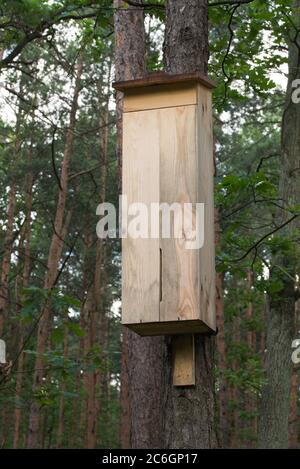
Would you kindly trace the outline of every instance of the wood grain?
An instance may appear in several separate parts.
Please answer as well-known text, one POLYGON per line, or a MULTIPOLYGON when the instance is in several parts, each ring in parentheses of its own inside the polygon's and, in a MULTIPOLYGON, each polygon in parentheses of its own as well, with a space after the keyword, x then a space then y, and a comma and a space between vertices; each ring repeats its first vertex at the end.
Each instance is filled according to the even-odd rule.
POLYGON ((185 335, 183 336, 176 336, 172 338, 173 371, 173 386, 191 386, 195 385, 195 354, 194 335, 185 335))
POLYGON ((142 336, 149 336, 170 335, 193 334, 212 334, 212 329, 207 326, 204 322, 198 319, 199 320, 171 321, 164 321, 141 323, 126 324, 130 329, 142 336))
POLYGON ((199 250, 199 257, 198 276, 200 305, 199 303, 200 317, 211 329, 216 330, 215 295, 216 290, 215 281, 215 243, 214 220, 214 172, 213 149, 212 97, 211 92, 204 87, 199 85, 198 90, 197 121, 197 130, 196 135, 197 139, 198 167, 198 197, 198 201, 205 203, 204 242, 203 248, 199 250))
POLYGON ((184 74, 169 74, 165 72, 159 71, 161 72, 155 72, 149 73, 146 77, 134 80, 114 82, 113 85, 114 88, 120 91, 126 92, 130 89, 134 89, 164 84, 171 84, 175 85, 177 84, 190 82, 195 84, 199 83, 208 88, 208 89, 212 89, 216 87, 216 83, 201 73, 197 72, 184 74))
MULTIPOLYGON (((128 204, 142 202, 149 208, 152 202, 159 202, 159 154, 157 142, 159 137, 157 116, 155 111, 124 114, 123 127, 123 193, 127 196, 128 204)), ((127 237, 122 240, 122 320, 124 324, 154 321, 159 321, 159 269, 160 264, 158 239, 134 239, 127 237)))
MULTIPOLYGON (((195 85, 192 94, 189 82, 187 89, 190 97, 196 97, 196 104, 175 105, 183 96, 178 90, 172 95, 162 92, 141 94, 134 105, 144 110, 124 112, 123 171, 123 193, 127 195, 128 203, 143 202, 150 208, 150 204, 154 202, 171 204, 176 203, 205 203, 204 245, 200 250, 187 249, 188 233, 181 232, 179 237, 167 239, 124 239, 122 244, 123 252, 122 322, 141 335, 150 335, 207 332, 216 330, 215 311, 215 269, 214 228, 213 177, 214 173, 213 152, 211 91, 200 84, 195 85), (148 106, 157 106, 157 109, 143 109, 148 106), (169 99, 167 108, 164 99, 169 99)), ((194 221, 195 215, 194 210, 191 215, 194 221)), ((171 227, 173 236, 174 223, 171 227)), ((128 97, 127 91, 125 101, 128 97)))
POLYGON ((196 104, 197 100, 197 88, 190 83, 183 83, 175 87, 174 85, 160 85, 151 88, 151 94, 148 88, 140 88, 127 91, 124 101, 124 113, 145 110, 157 109, 196 104))
MULTIPOLYGON (((161 110, 159 114, 160 144, 160 202, 171 204, 175 202, 180 204, 197 201, 197 165, 196 138, 196 106, 185 106, 161 110)), ((160 321, 181 320, 190 320, 199 318, 199 304, 197 274, 199 250, 187 250, 183 233, 176 232, 177 238, 161 239, 160 244, 162 251, 162 299, 160 303, 160 321)), ((174 222, 171 226, 174 230, 174 222)))

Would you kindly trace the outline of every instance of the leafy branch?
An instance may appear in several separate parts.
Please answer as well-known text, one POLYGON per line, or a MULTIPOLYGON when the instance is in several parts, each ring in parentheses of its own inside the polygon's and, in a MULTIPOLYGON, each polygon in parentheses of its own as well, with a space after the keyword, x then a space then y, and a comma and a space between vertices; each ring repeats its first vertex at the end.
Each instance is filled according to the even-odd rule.
POLYGON ((262 244, 263 241, 272 235, 279 231, 292 222, 297 218, 300 216, 300 213, 298 213, 293 216, 281 225, 276 227, 276 228, 266 234, 262 237, 244 253, 240 258, 234 259, 230 262, 239 262, 246 258, 254 249, 256 251, 258 247, 262 244))

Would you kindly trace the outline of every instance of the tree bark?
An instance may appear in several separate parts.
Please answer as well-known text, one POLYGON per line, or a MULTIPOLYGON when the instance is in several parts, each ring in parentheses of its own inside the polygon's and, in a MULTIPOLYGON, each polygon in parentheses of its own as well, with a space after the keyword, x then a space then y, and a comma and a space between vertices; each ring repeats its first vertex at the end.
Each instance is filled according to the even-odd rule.
MULTIPOLYGON (((240 390, 237 385, 233 383, 231 386, 231 395, 232 411, 231 409, 232 417, 231 421, 232 423, 230 439, 230 446, 232 449, 236 449, 240 447, 240 414, 239 412, 241 404, 240 394, 240 390)), ((241 319, 239 315, 233 318, 233 326, 232 331, 233 343, 238 346, 241 342, 241 319)), ((239 365, 238 364, 236 358, 234 358, 231 366, 233 370, 237 373, 239 365)), ((238 287, 238 282, 235 278, 233 280, 232 288, 235 289, 238 287)))
MULTIPOLYGON (((246 421, 246 430, 251 438, 248 438, 244 445, 248 448, 252 448, 253 446, 254 438, 257 437, 257 420, 255 416, 255 412, 257 407, 257 396, 253 392, 249 391, 243 391, 245 411, 249 418, 246 421)), ((248 348, 249 353, 252 355, 256 353, 256 332, 251 329, 250 323, 253 317, 254 309, 252 300, 250 300, 247 308, 246 315, 249 322, 248 328, 246 335, 246 341, 248 348)), ((247 290, 249 291, 249 295, 251 295, 253 283, 254 279, 253 272, 249 269, 247 273, 247 290)))
MULTIPOLYGON (((114 16, 115 44, 115 81, 124 81, 143 77, 146 74, 145 61, 146 48, 145 41, 144 17, 142 8, 139 10, 135 7, 129 6, 122 10, 124 3, 122 0, 114 0, 114 8, 117 9, 114 16)), ((118 91, 116 93, 117 138, 116 145, 116 154, 118 162, 119 172, 119 186, 121 191, 122 169, 122 123, 123 101, 123 93, 118 91)), ((141 0, 136 0, 141 3, 141 0)))
MULTIPOLYGON (((143 338, 123 327, 122 332, 121 396, 122 415, 121 420, 121 443, 123 448, 161 448, 163 435, 162 424, 163 398, 162 394, 163 384, 163 377, 162 360, 164 345, 163 339, 159 337, 143 338)), ((116 51, 115 60, 115 77, 117 81, 139 78, 145 76, 145 36, 143 10, 130 6, 124 10, 118 10, 115 15, 115 47, 116 51)), ((122 133, 122 121, 123 95, 119 91, 116 96, 117 112, 117 154, 121 163, 122 133)), ((116 0, 113 5, 117 8, 123 4, 122 0, 116 0)))
MULTIPOLYGON (((63 247, 64 238, 66 234, 66 229, 70 220, 65 215, 65 211, 67 196, 69 168, 71 156, 73 149, 74 133, 78 103, 78 99, 81 86, 81 78, 83 67, 82 57, 80 57, 77 67, 77 71, 70 115, 69 127, 67 133, 61 172, 60 179, 60 186, 54 224, 54 230, 48 255, 47 270, 44 285, 45 290, 50 291, 55 284, 59 263, 63 247)), ((51 307, 50 301, 47 301, 42 311, 38 327, 37 338, 37 352, 33 382, 33 396, 39 391, 43 378, 43 365, 44 361, 43 356, 46 346, 50 323, 51 307)), ((36 448, 38 444, 39 426, 39 405, 37 400, 34 398, 30 410, 28 440, 27 444, 28 448, 36 448)))
POLYGON ((291 387, 290 405, 289 424, 289 449, 298 449, 298 374, 296 370, 293 370, 292 376, 291 387))
POLYGON ((0 337, 4 336, 3 335, 4 323, 4 318, 6 310, 8 304, 9 292, 9 282, 10 266, 13 243, 13 226, 15 210, 16 200, 16 184, 14 181, 10 188, 9 195, 7 213, 7 223, 5 236, 4 243, 4 252, 2 260, 1 273, 0 298, 0 337))
MULTIPOLYGON (((100 414, 103 402, 107 402, 107 395, 109 383, 109 364, 107 352, 108 346, 108 334, 109 322, 106 313, 106 307, 104 299, 104 293, 107 286, 107 275, 105 267, 106 257, 106 245, 103 239, 97 239, 96 246, 96 253, 95 276, 94 282, 95 288, 96 325, 98 332, 98 336, 97 341, 99 345, 101 353, 101 367, 98 367, 95 372, 95 385, 96 389, 95 396, 95 411, 96 429, 99 422, 100 414)), ((109 105, 110 93, 107 93, 102 112, 100 112, 100 125, 102 132, 100 139, 99 157, 101 170, 100 173, 100 179, 99 202, 102 203, 106 201, 107 180, 108 172, 108 153, 109 131, 108 120, 109 122, 109 105)), ((107 84, 99 82, 98 90, 99 102, 103 101, 105 84, 109 87, 111 80, 111 62, 109 62, 108 69, 107 84)), ((103 448, 103 438, 100 434, 100 443, 103 448)))
POLYGON ((90 311, 92 311, 94 298, 92 294, 92 288, 93 282, 91 275, 93 268, 91 256, 91 249, 94 241, 94 237, 90 228, 89 217, 87 217, 86 223, 86 227, 84 235, 85 253, 83 276, 83 300, 80 315, 80 328, 84 331, 84 335, 80 340, 78 362, 80 363, 82 358, 83 368, 83 373, 82 377, 80 369, 77 376, 77 391, 80 396, 81 387, 83 390, 83 395, 79 397, 79 401, 77 404, 79 411, 79 417, 76 423, 78 426, 76 438, 79 447, 86 438, 87 430, 87 401, 89 381, 88 375, 88 371, 90 343, 90 311))
MULTIPOLYGON (((291 385, 290 407, 289 422, 289 449, 298 449, 298 426, 299 422, 298 415, 298 405, 299 383, 299 369, 293 366, 291 385)), ((300 301, 298 300, 295 305, 295 330, 299 330, 299 322, 300 314, 299 316, 300 308, 300 301)), ((297 282, 297 286, 299 289, 299 278, 297 282)))
MULTIPOLYGON (((225 330, 224 305, 224 286, 223 288, 224 280, 224 273, 216 273, 216 318, 218 330, 217 339, 218 362, 219 382, 218 402, 219 406, 219 428, 220 442, 223 447, 228 448, 230 444, 230 434, 228 410, 228 402, 229 398, 228 393, 228 386, 225 375, 226 367, 226 353, 225 330)), ((216 246, 220 243, 221 236, 220 213, 216 208, 215 213, 215 226, 216 246)))
MULTIPOLYGON (((61 395, 59 401, 58 423, 57 436, 56 444, 56 448, 62 448, 64 431, 65 427, 65 398, 64 394, 66 390, 66 381, 64 377, 62 378, 61 389, 61 395)), ((68 358, 68 330, 67 326, 65 326, 64 335, 64 348, 63 353, 64 361, 66 362, 68 358)))
MULTIPOLYGON (((22 295, 20 293, 21 288, 25 288, 29 286, 30 270, 30 256, 31 248, 30 244, 31 240, 31 214, 32 210, 33 186, 33 175, 31 171, 27 177, 25 198, 26 202, 26 217, 24 231, 24 241, 22 244, 22 250, 24 249, 23 273, 17 293, 17 313, 20 313, 22 299, 22 295)), ((16 381, 16 403, 14 415, 14 429, 13 448, 15 449, 19 447, 20 432, 22 413, 22 408, 20 404, 21 394, 23 382, 23 375, 25 359, 25 355, 23 351, 24 341, 24 326, 19 327, 19 345, 21 352, 18 359, 16 381)), ((31 161, 32 148, 30 148, 29 161, 31 161)), ((20 258, 22 253, 20 251, 20 258)))
MULTIPOLYGON (((280 280, 282 284, 282 291, 275 297, 270 298, 270 310, 268 315, 266 345, 267 351, 265 372, 267 383, 262 392, 259 432, 259 448, 288 448, 289 433, 288 429, 291 381, 292 375, 291 346, 295 331, 294 324, 296 259, 293 255, 282 255, 274 259, 270 277, 274 280, 280 280)), ((288 40, 289 52, 289 75, 286 102, 282 123, 281 166, 280 177, 279 198, 284 201, 285 207, 293 207, 300 202, 299 168, 300 164, 300 105, 292 102, 292 81, 300 78, 300 40, 292 27, 290 38, 295 38, 295 43, 288 40)), ((295 230, 299 230, 299 222, 289 223, 281 235, 291 239, 295 230)), ((295 0, 294 5, 293 20, 296 26, 300 28, 300 0, 295 0)), ((282 210, 278 214, 278 224, 286 221, 290 216, 290 212, 282 210)))
MULTIPOLYGON (((3 334, 4 324, 4 318, 7 311, 6 310, 9 303, 9 280, 11 264, 11 258, 13 247, 13 226, 15 213, 17 192, 17 179, 13 168, 13 173, 9 191, 7 209, 7 223, 3 249, 3 253, 0 278, 0 338, 3 334)), ((24 113, 22 107, 22 100, 25 84, 25 73, 22 73, 20 80, 19 100, 15 131, 15 135, 14 154, 15 164, 18 162, 22 145, 22 140, 20 132, 24 113)))
MULTIPOLYGON (((103 239, 97 237, 96 244, 96 253, 95 260, 93 289, 92 294, 94 298, 92 304, 94 309, 91 311, 89 328, 90 334, 90 347, 100 346, 103 361, 104 357, 103 351, 105 344, 105 339, 106 319, 102 299, 102 275, 104 252, 104 244, 103 239)), ((87 404, 87 448, 91 449, 96 447, 97 437, 97 429, 100 409, 99 404, 100 397, 99 392, 102 371, 99 368, 88 373, 87 404)), ((99 152, 100 172, 99 204, 104 203, 106 198, 107 170, 108 144, 108 129, 109 95, 107 95, 104 108, 100 111, 99 122, 101 130, 99 152)), ((103 100, 103 89, 99 82, 98 91, 99 105, 101 110, 101 101, 103 100)), ((108 83, 110 80, 110 72, 109 74, 108 83)), ((103 362, 102 368, 105 367, 103 362)))
POLYGON ((184 3, 177 0, 167 0, 166 7, 166 23, 164 49, 164 63, 166 71, 173 74, 199 71, 206 75, 207 74, 209 53, 208 40, 208 15, 207 0, 186 0, 184 3))
MULTIPOLYGON (((165 448, 213 448, 218 446, 216 432, 216 427, 214 377, 214 361, 215 339, 201 335, 195 335, 196 387, 177 388, 172 385, 171 368, 172 370, 171 356, 172 338, 166 338, 167 352, 164 358, 164 365, 166 380, 165 444, 165 448)), ((167 0, 166 7, 166 26, 164 48, 164 56, 165 70, 170 73, 185 73, 198 71, 207 74, 208 58, 208 13, 207 0, 188 0, 183 3, 176 0, 167 0)))

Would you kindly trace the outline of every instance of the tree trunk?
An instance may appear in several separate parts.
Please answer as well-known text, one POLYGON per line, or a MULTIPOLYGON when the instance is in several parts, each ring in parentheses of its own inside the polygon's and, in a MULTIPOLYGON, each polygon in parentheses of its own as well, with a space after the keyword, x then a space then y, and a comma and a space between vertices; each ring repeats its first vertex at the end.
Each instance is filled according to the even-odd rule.
MULTIPOLYGON (((94 271, 94 279, 92 295, 94 296, 93 303, 94 308, 91 312, 89 328, 90 332, 90 348, 100 345, 102 357, 103 358, 104 341, 105 333, 105 313, 102 302, 102 282, 103 252, 104 246, 103 239, 97 237, 96 246, 96 255, 94 271)), ((100 397, 98 392, 101 378, 101 372, 99 368, 88 373, 87 404, 87 448, 92 449, 96 447, 97 433, 97 427, 99 415, 99 401, 100 397)), ((101 130, 99 155, 100 167, 100 180, 99 203, 104 203, 106 198, 107 161, 108 147, 108 116, 109 96, 107 96, 105 107, 100 113, 99 122, 101 130)), ((103 98, 102 88, 99 84, 98 88, 99 100, 99 107, 103 98)))
MULTIPOLYGON (((54 230, 48 255, 47 269, 44 285, 45 290, 51 291, 55 284, 60 259, 63 247, 64 238, 66 234, 66 229, 70 220, 65 215, 65 211, 67 196, 69 166, 73 148, 74 134, 76 119, 76 113, 78 105, 78 100, 81 84, 81 77, 83 66, 82 57, 79 60, 71 109, 69 126, 66 137, 66 141, 60 179, 60 185, 54 225, 54 230)), ((33 395, 38 392, 42 383, 43 375, 43 365, 44 361, 43 357, 46 347, 46 343, 49 331, 51 308, 50 301, 47 301, 42 311, 38 327, 37 338, 37 353, 33 383, 33 395)), ((30 410, 28 441, 26 445, 30 448, 34 448, 38 446, 39 423, 39 405, 37 400, 34 398, 30 410)))
MULTIPOLYGON (((11 258, 13 246, 13 227, 16 203, 17 183, 15 174, 13 174, 12 181, 9 190, 7 210, 7 223, 4 241, 0 280, 0 339, 3 335, 4 319, 9 299, 9 281, 11 258)), ((16 122, 15 134, 14 157, 16 162, 18 161, 20 152, 21 151, 22 141, 20 135, 21 122, 23 117, 22 104, 22 99, 19 97, 19 105, 16 122)), ((23 94, 25 75, 23 72, 20 79, 20 89, 19 94, 22 98, 23 94)))
MULTIPOLYGON (((76 375, 75 391, 78 396, 79 397, 73 400, 72 413, 72 420, 71 424, 74 431, 72 434, 70 441, 70 447, 73 448, 80 447, 84 437, 84 430, 86 410, 86 401, 85 396, 82 396, 82 384, 85 373, 82 374, 82 368, 84 368, 86 335, 85 335, 79 339, 79 345, 77 353, 77 357, 78 369, 76 375)), ((82 279, 82 286, 80 320, 79 324, 82 331, 86 331, 87 325, 85 315, 85 305, 87 293, 90 287, 90 273, 91 269, 90 262, 90 250, 93 240, 89 233, 89 226, 90 222, 89 213, 85 222, 84 244, 85 242, 84 253, 84 261, 82 279)))
MULTIPOLYGON (((103 398, 103 382, 106 380, 107 358, 105 350, 107 347, 107 333, 108 323, 104 306, 103 296, 105 281, 104 265, 105 255, 105 244, 103 239, 98 238, 96 242, 96 256, 94 280, 95 309, 94 326, 98 333, 96 338, 96 342, 100 348, 101 356, 101 366, 96 369, 94 373, 94 385, 95 387, 92 417, 90 425, 88 423, 88 433, 90 428, 95 428, 95 436, 92 447, 96 447, 97 434, 97 430, 100 414, 101 402, 103 398)), ((107 92, 104 108, 100 112, 99 120, 101 129, 99 154, 100 168, 100 179, 99 204, 106 202, 107 173, 108 165, 108 147, 109 129, 108 125, 109 111, 109 100, 110 96, 107 92)), ((99 82, 98 87, 99 106, 104 95, 102 83, 99 82)), ((107 83, 109 88, 111 77, 111 64, 109 64, 107 83)))
MULTIPOLYGON (((163 398, 162 394, 163 384, 162 359, 164 346, 162 337, 141 337, 127 329, 123 328, 122 333, 121 395, 122 416, 121 421, 121 443, 123 448, 161 448, 163 435, 162 424, 163 398)), ((115 77, 117 81, 139 78, 145 76, 145 36, 143 10, 130 6, 124 10, 118 10, 115 15, 115 37, 116 42, 115 65, 115 77)), ((122 122, 123 94, 117 91, 116 103, 117 107, 117 155, 121 163, 122 133, 122 122)), ((123 4, 122 0, 115 0, 114 5, 117 9, 123 4)))
MULTIPOLYGON (((255 333, 251 330, 248 330, 247 333, 246 341, 249 349, 253 352, 254 352, 255 337, 255 333)), ((247 286, 249 291, 249 295, 251 295, 251 291, 253 283, 253 274, 251 270, 248 270, 247 275, 247 281, 248 285, 247 286)), ((246 315, 249 322, 252 320, 253 314, 253 304, 251 300, 248 305, 246 315)))
MULTIPOLYGON (((240 390, 237 385, 233 383, 231 386, 231 399, 232 407, 231 414, 232 429, 230 437, 230 446, 233 450, 240 447, 240 414, 239 412, 241 403, 240 394, 240 390)), ((241 342, 241 319, 239 315, 233 318, 233 327, 232 331, 233 343, 238 346, 241 342)), ((237 373, 239 365, 238 364, 236 358, 234 358, 231 366, 234 372, 237 373)), ((238 284, 238 283, 234 278, 232 288, 236 289, 238 284)))
MULTIPOLYGON (((226 354, 225 331, 224 304, 223 292, 224 274, 222 273, 216 273, 216 318, 218 330, 217 339, 218 361, 219 383, 218 401, 219 405, 219 428, 220 442, 222 447, 228 448, 230 443, 230 434, 228 410, 228 386, 225 375, 226 367, 226 354)), ((215 226, 216 246, 220 243, 221 234, 220 217, 219 211, 216 208, 215 213, 215 226)))
POLYGON ((89 381, 88 373, 90 342, 90 311, 92 311, 94 298, 92 290, 93 282, 91 278, 92 267, 91 250, 94 240, 94 233, 91 233, 89 220, 87 220, 84 237, 85 249, 85 255, 83 275, 83 287, 84 296, 80 316, 80 328, 84 331, 84 335, 80 340, 79 354, 78 361, 82 361, 83 367, 83 373, 82 377, 80 369, 77 378, 78 393, 80 394, 81 386, 83 391, 83 395, 79 399, 78 407, 79 411, 79 415, 78 424, 79 428, 77 432, 78 436, 77 441, 79 447, 87 434, 87 405, 89 381))
MULTIPOLYGON (((142 77, 146 74, 145 61, 146 48, 145 41, 144 18, 143 10, 136 7, 129 6, 123 9, 125 3, 121 0, 114 0, 114 6, 117 10, 114 16, 115 42, 115 80, 120 81, 129 80, 142 77)), ((116 96, 117 139, 116 146, 116 155, 118 160, 119 170, 119 185, 121 189, 122 169, 122 123, 123 101, 123 93, 117 91, 116 96)), ((142 3, 141 0, 136 0, 138 2, 142 3)))
MULTIPOLYGON (((274 260, 271 272, 271 279, 282 281, 282 291, 275 297, 270 298, 270 308, 267 326, 266 346, 267 350, 266 363, 266 375, 267 383, 262 392, 259 432, 259 448, 288 448, 289 433, 288 429, 291 381, 292 375, 291 346, 295 331, 294 324, 296 259, 293 255, 281 255, 274 260)), ((292 27, 291 36, 296 42, 289 42, 289 74, 286 103, 282 124, 282 138, 279 198, 284 201, 286 207, 293 207, 300 202, 299 168, 300 164, 300 105, 292 102, 291 95, 293 90, 292 85, 293 80, 300 78, 300 39, 292 27)), ((281 233, 283 237, 292 238, 294 230, 299 230, 299 222, 289 223, 281 233)), ((293 20, 297 27, 300 28, 300 0, 295 0, 293 20)), ((280 224, 286 221, 290 216, 290 212, 282 210, 278 215, 278 223, 280 224)))
POLYGON ((290 405, 289 424, 289 449, 298 449, 298 374, 296 370, 293 370, 292 376, 291 389, 290 405))
POLYGON ((9 433, 10 425, 10 413, 11 409, 9 403, 5 403, 7 404, 2 408, 1 417, 1 430, 0 445, 0 449, 7 448, 7 442, 9 433))
POLYGON ((89 288, 83 309, 83 313, 84 331, 85 331, 83 352, 84 360, 83 386, 84 392, 80 420, 80 426, 83 435, 86 435, 86 443, 87 447, 93 446, 94 442, 93 415, 90 415, 93 413, 94 393, 95 388, 94 377, 94 372, 89 369, 93 364, 90 356, 92 345, 94 341, 93 337, 94 331, 92 331, 93 322, 91 320, 95 309, 93 286, 92 284, 89 288))
MULTIPOLYGON (((22 295, 19 293, 22 288, 27 288, 29 284, 30 270, 30 254, 31 250, 30 246, 31 236, 31 218, 33 191, 33 176, 30 171, 27 178, 25 199, 26 201, 26 217, 24 231, 24 243, 22 243, 22 251, 24 247, 24 252, 23 275, 21 280, 20 278, 20 285, 18 289, 17 300, 17 313, 20 313, 20 304, 22 301, 22 295)), ((23 380, 25 355, 23 351, 24 341, 24 326, 19 327, 19 345, 21 352, 18 359, 16 381, 16 403, 14 417, 14 431, 13 448, 15 449, 19 447, 20 432, 22 413, 22 408, 20 404, 23 380)), ((32 147, 30 150, 29 161, 31 161, 31 157, 32 147)))
MULTIPOLYGON (((65 397, 64 393, 66 392, 66 381, 64 376, 62 379, 61 390, 61 394, 59 402, 58 423, 57 435, 56 448, 62 448, 63 438, 65 426, 65 397)), ((63 352, 64 362, 66 362, 68 358, 68 330, 67 326, 65 326, 64 335, 64 348, 63 352)))
MULTIPOLYGON (((164 359, 164 365, 166 381, 165 448, 213 448, 218 446, 215 425, 216 418, 215 413, 214 364, 215 338, 201 335, 195 335, 196 383, 195 387, 177 388, 172 385, 171 367, 172 369, 171 356, 172 338, 166 339, 167 347, 167 353, 164 359)), ((183 3, 176 0, 167 0, 166 9, 166 25, 164 49, 165 70, 170 73, 185 73, 199 71, 206 75, 208 63, 208 13, 207 0, 188 0, 183 3)))
POLYGON ((4 319, 8 302, 9 294, 9 282, 10 266, 13 243, 13 226, 15 210, 16 200, 16 183, 14 182, 10 188, 8 203, 7 214, 7 223, 5 236, 4 243, 4 252, 2 260, 1 273, 0 296, 0 337, 3 337, 4 319))
MULTIPOLYGON (((299 370, 294 367, 292 373, 291 390, 290 403, 289 426, 289 449, 298 449, 298 406, 299 384, 299 370)), ((295 305, 295 329, 298 330, 299 325, 299 321, 300 315, 299 317, 300 307, 300 301, 298 300, 295 305)), ((299 289, 299 278, 298 280, 297 285, 299 289)))
MULTIPOLYGON (((252 448, 253 444, 254 438, 257 437, 257 432, 256 428, 257 424, 255 414, 257 404, 257 400, 256 396, 253 392, 249 391, 243 391, 244 399, 244 403, 246 414, 248 417, 246 421, 246 430, 248 434, 252 438, 248 438, 244 445, 248 448, 252 448)), ((246 314, 248 322, 249 320, 248 329, 246 335, 246 341, 248 348, 249 352, 251 356, 256 353, 256 332, 252 330, 251 325, 251 321, 253 317, 254 310, 252 300, 250 300, 247 309, 246 314)), ((249 295, 251 295, 253 283, 253 272, 249 269, 247 273, 247 290, 249 291, 249 295)))
POLYGON ((166 9, 166 23, 164 49, 164 62, 166 71, 173 74, 199 71, 207 75, 209 53, 208 42, 208 15, 207 0, 187 0, 183 3, 176 0, 167 0, 166 9))

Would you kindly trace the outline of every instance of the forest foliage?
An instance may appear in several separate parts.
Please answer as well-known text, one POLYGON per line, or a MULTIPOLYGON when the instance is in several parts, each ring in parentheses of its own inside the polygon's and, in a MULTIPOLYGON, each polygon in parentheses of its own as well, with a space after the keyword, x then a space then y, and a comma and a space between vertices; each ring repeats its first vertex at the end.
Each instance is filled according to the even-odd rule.
MULTIPOLYGON (((120 186, 118 161, 116 157, 116 116, 112 83, 114 79, 114 2, 107 0, 0 0, 0 232, 1 262, 0 311, 4 326, 0 336, 6 341, 8 364, 0 374, 0 447, 27 447, 29 428, 37 412, 41 431, 36 446, 46 448, 120 447, 120 369, 121 347, 120 307, 121 261, 119 239, 98 240, 96 234, 96 207, 103 199, 117 205, 120 186), (37 349, 38 333, 46 331, 44 349, 37 349), (42 381, 37 386, 37 362, 42 365, 42 381), (39 326, 46 310, 48 319, 44 329, 39 326)), ((267 312, 270 300, 280 297, 287 272, 283 268, 274 275, 269 274, 276 256, 293 256, 299 264, 299 235, 278 224, 277 213, 280 207, 279 182, 281 167, 281 131, 288 63, 287 40, 294 26, 290 0, 254 0, 250 2, 209 2, 210 46, 209 76, 218 83, 214 94, 215 174, 215 198, 217 218, 217 276, 222 288, 221 309, 224 343, 219 346, 215 371, 217 402, 226 384, 226 429, 225 445, 231 447, 256 447, 261 390, 266 381, 264 365, 267 312)), ((165 1, 144 2, 147 49, 146 63, 149 71, 160 70, 162 65, 165 1)), ((292 410, 290 433, 291 441, 297 441, 299 432, 297 404, 292 410)), ((300 205, 284 207, 291 218, 300 216, 300 205)), ((290 402, 298 401, 298 388, 295 379, 290 402)), ((124 2, 121 7, 125 12, 131 2, 124 2)))

